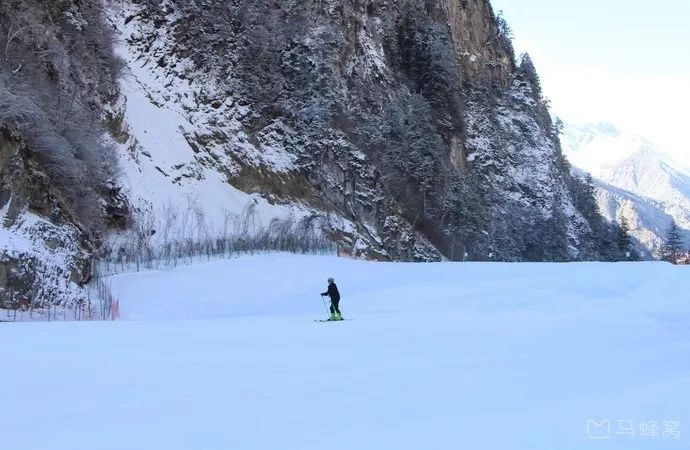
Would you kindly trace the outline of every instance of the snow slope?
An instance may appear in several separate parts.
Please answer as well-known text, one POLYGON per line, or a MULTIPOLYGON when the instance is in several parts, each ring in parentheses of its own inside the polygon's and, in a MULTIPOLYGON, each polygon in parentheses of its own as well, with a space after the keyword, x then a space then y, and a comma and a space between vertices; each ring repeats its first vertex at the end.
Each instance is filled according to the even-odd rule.
POLYGON ((253 256, 156 272, 122 275, 113 278, 113 289, 121 297, 123 321, 108 323, 40 323, 2 324, 0 331, 3 390, 0 411, 0 440, 3 449, 201 449, 390 450, 449 449, 493 450, 688 449, 690 442, 686 427, 690 424, 690 310, 688 269, 659 263, 619 264, 489 264, 459 263, 417 264, 365 262, 338 258, 279 254, 253 256), (343 295, 342 310, 351 321, 330 324, 311 321, 325 315, 320 296, 326 276, 334 276, 343 295), (656 420, 658 436, 640 436, 639 426, 648 426, 656 420), (612 430, 591 428, 587 435, 587 420, 608 421, 612 430), (622 434, 629 428, 634 423, 638 434, 633 438, 622 434))

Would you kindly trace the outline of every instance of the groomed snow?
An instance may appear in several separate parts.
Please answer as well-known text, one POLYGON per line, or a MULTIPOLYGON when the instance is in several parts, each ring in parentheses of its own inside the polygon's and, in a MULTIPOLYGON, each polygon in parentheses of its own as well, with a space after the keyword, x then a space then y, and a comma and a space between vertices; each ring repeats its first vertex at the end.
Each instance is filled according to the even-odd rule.
POLYGON ((621 264, 425 264, 373 263, 330 257, 281 255, 252 256, 156 272, 122 275, 113 278, 113 289, 120 298, 123 321, 92 323, 21 323, 0 325, 0 374, 5 388, 0 396, 0 447, 4 449, 79 449, 386 450, 545 450, 690 449, 690 279, 688 269, 657 263, 621 264), (343 295, 342 309, 349 322, 313 323, 326 314, 319 294, 328 276, 334 276, 343 295), (637 428, 657 420, 658 436, 625 436, 628 421, 637 428), (610 421, 609 439, 591 440, 603 430, 587 430, 587 420, 610 421))

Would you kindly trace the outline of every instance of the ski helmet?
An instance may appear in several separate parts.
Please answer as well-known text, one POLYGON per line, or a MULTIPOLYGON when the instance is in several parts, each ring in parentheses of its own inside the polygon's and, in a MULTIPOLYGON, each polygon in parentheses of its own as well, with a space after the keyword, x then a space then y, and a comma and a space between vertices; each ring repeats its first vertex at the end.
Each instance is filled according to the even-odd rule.
POLYGON ((327 281, 329 282, 327 283, 333 283, 334 281, 335 280, 331 277, 329 277, 327 281))

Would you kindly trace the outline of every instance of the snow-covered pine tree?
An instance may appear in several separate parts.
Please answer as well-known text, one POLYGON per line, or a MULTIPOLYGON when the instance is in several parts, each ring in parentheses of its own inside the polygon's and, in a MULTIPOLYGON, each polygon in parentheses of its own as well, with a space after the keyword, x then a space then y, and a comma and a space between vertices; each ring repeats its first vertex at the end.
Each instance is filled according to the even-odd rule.
POLYGON ((666 261, 674 264, 678 263, 681 255, 682 241, 679 228, 673 219, 668 230, 662 251, 662 259, 666 261))
POLYGON ((519 69, 520 73, 532 84, 532 87, 537 95, 541 97, 542 93, 541 82, 540 78, 533 62, 529 54, 527 53, 523 53, 520 60, 519 69))
POLYGON ((630 237, 628 234, 630 228, 626 218, 622 217, 618 225, 617 234, 617 242, 618 246, 622 251, 627 252, 629 251, 631 244, 630 237))

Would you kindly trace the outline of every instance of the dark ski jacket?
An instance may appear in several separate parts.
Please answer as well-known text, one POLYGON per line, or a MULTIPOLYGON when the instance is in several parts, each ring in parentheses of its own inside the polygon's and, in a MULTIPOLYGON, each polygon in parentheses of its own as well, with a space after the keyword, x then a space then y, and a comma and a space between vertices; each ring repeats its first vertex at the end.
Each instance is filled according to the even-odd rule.
POLYGON ((330 300, 339 301, 340 299, 340 295, 337 287, 335 283, 331 283, 330 285, 329 283, 328 290, 325 292, 321 294, 323 295, 327 295, 332 299, 330 300))

